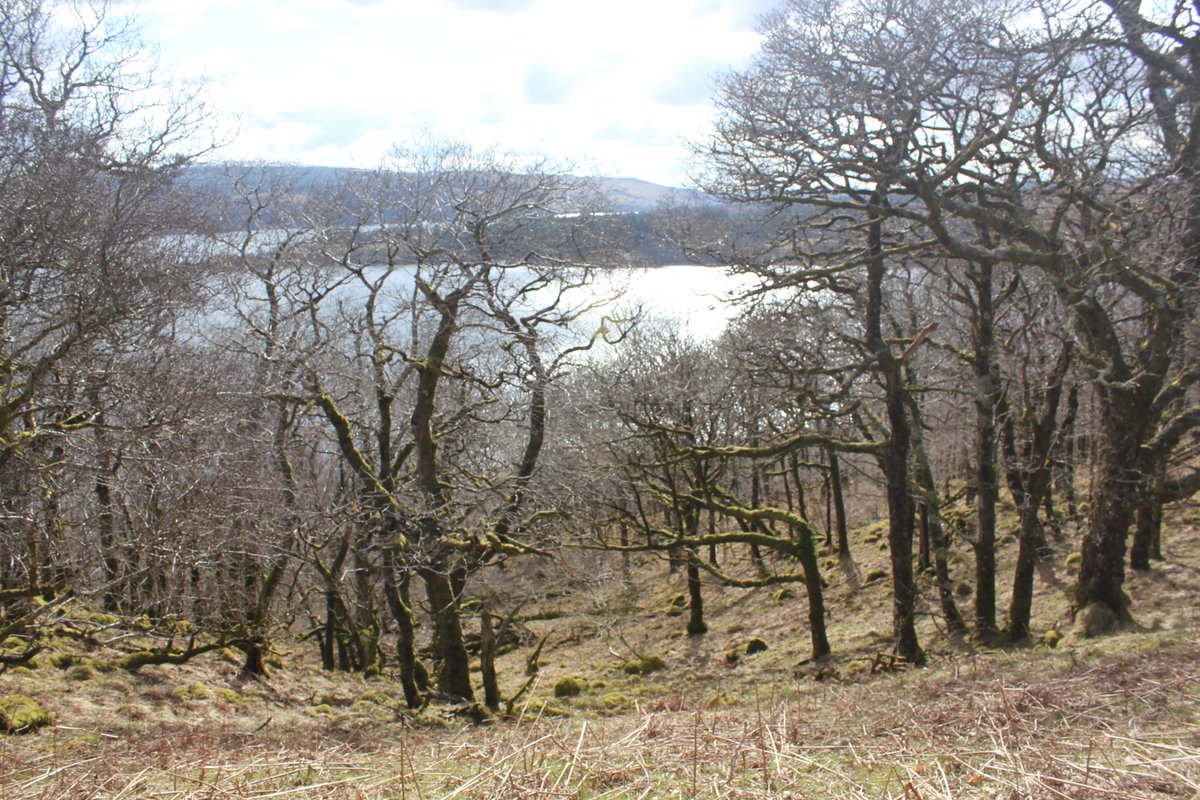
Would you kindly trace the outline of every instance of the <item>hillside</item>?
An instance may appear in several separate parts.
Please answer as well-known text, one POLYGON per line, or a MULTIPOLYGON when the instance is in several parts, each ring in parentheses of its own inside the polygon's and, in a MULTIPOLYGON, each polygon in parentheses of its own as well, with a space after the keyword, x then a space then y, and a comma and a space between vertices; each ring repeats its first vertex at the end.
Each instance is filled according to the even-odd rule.
MULTIPOLYGON (((99 670, 107 653, 95 642, 120 639, 118 622, 77 608, 33 668, 11 669, 0 678, 0 694, 28 694, 53 714, 54 724, 30 735, 0 737, 0 797, 329 798, 669 797, 743 798, 1196 797, 1200 789, 1200 607, 1200 509, 1194 504, 1173 513, 1164 542, 1166 561, 1129 579, 1139 628, 1096 640, 1077 639, 1070 631, 1064 592, 1071 579, 1066 541, 1040 566, 1034 625, 1044 639, 1032 647, 994 650, 939 636, 937 618, 925 613, 921 632, 932 659, 924 670, 894 665, 889 656, 887 585, 871 576, 885 564, 876 525, 854 531, 854 564, 825 559, 833 658, 806 664, 803 596, 705 586, 710 633, 686 638, 675 597, 683 583, 657 558, 634 559, 627 574, 618 555, 566 550, 557 565, 534 564, 488 576, 493 589, 531 599, 520 612, 528 643, 501 657, 499 669, 506 698, 523 685, 534 642, 545 637, 531 691, 514 705, 512 717, 477 724, 464 709, 435 705, 411 714, 395 682, 323 673, 311 662, 311 645, 284 642, 268 682, 242 680, 235 659, 215 651, 181 666, 149 666, 135 673, 99 670), (641 676, 628 663, 657 658, 664 668, 641 676), (767 649, 746 654, 757 638, 767 649)), ((1006 575, 1014 546, 1000 548, 1006 575)))

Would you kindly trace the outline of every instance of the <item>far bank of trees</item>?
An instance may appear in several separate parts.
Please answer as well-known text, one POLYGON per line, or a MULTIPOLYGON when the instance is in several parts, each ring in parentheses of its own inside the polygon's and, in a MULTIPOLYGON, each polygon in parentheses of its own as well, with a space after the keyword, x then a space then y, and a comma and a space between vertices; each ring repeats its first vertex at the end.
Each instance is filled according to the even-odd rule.
POLYGON ((202 113, 190 100, 155 108, 121 20, 103 6, 53 18, 48 2, 3 2, 0 78, 0 635, 22 643, 14 661, 32 654, 54 605, 76 592, 111 613, 175 632, 183 621, 242 653, 247 673, 265 675, 273 638, 301 636, 327 669, 396 675, 411 706, 438 697, 503 704, 493 658, 526 598, 505 592, 500 566, 578 546, 663 555, 686 593, 688 635, 705 635, 704 584, 802 589, 813 658, 835 650, 824 607, 821 557, 853 567, 849 514, 874 492, 886 521, 896 654, 914 664, 925 659, 916 624, 923 597, 949 633, 1016 642, 1030 637, 1035 566, 1051 542, 1080 537, 1074 610, 1095 631, 1130 617, 1124 569, 1147 569, 1162 552, 1162 507, 1196 493, 1200 199, 1196 10, 1186 2, 1149 11, 1119 0, 1069 3, 787 0, 764 22, 765 44, 755 63, 720 86, 717 130, 697 151, 703 186, 729 210, 663 210, 650 247, 646 218, 613 218, 592 186, 555 166, 435 140, 400 149, 380 168, 301 187, 296 171, 233 164, 219 182, 185 171, 207 148, 195 145, 202 113), (700 342, 651 323, 594 287, 597 270, 629 267, 657 247, 746 276, 739 317, 723 334, 700 342), (998 510, 1006 500, 1016 510, 1018 559, 1012 575, 997 569, 998 510), (971 553, 970 609, 955 592, 952 554, 971 553))

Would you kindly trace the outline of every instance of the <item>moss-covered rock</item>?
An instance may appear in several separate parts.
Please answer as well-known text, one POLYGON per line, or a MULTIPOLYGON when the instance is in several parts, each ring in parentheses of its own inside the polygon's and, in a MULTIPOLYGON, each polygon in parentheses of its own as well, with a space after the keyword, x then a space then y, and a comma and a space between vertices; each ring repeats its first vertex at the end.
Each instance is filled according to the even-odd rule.
POLYGON ((199 701, 208 699, 212 697, 212 692, 207 686, 202 683, 192 683, 178 686, 173 689, 170 693, 172 699, 183 701, 199 701))
POLYGON ((554 686, 553 693, 556 698, 564 698, 575 697, 581 694, 584 688, 580 681, 573 677, 565 677, 558 680, 554 686))
POLYGON ((598 711, 610 713, 620 713, 635 707, 635 701, 627 695, 621 693, 613 692, 603 695, 595 705, 598 711))
POLYGON ((69 668, 66 673, 66 679, 74 681, 83 682, 90 681, 97 677, 98 673, 93 664, 89 663, 79 663, 69 668))
POLYGON ((745 653, 748 655, 753 655, 757 653, 763 652, 768 649, 768 644, 762 638, 756 637, 747 641, 745 645, 745 653))
POLYGON ((640 675, 644 676, 665 669, 665 662, 660 656, 648 656, 643 658, 626 662, 622 668, 625 673, 631 675, 640 675))
POLYGON ((28 733, 51 724, 52 720, 48 712, 29 696, 15 694, 0 697, 0 731, 11 734, 28 733))
POLYGON ((882 581, 887 578, 888 572, 883 569, 870 569, 865 575, 863 581, 864 586, 882 581))
POLYGON ((218 699, 228 704, 236 706, 250 701, 249 699, 235 690, 228 688, 217 688, 212 691, 218 699))

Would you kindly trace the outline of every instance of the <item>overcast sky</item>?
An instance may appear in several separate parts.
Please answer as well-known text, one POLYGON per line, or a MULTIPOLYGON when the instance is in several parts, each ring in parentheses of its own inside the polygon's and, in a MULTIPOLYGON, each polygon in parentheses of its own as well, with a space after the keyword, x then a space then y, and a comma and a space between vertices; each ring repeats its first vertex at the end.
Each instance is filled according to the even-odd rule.
POLYGON ((686 181, 687 140, 703 138, 712 121, 711 98, 716 77, 745 64, 758 48, 757 21, 774 0, 145 0, 138 5, 148 42, 157 46, 163 67, 177 78, 207 76, 209 102, 223 113, 240 113, 239 133, 224 157, 342 166, 375 167, 392 146, 423 131, 511 151, 545 154, 579 164, 579 171, 680 185, 686 181))

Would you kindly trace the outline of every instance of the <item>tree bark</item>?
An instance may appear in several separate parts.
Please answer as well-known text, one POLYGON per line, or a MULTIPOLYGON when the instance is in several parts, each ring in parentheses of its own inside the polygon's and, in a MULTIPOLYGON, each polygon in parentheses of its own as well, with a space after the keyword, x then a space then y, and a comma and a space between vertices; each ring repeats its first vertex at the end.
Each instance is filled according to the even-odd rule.
POLYGON ((901 364, 892 353, 882 334, 884 264, 882 195, 877 190, 872 196, 869 210, 866 323, 866 343, 875 360, 874 368, 884 383, 884 399, 890 434, 879 456, 885 478, 889 526, 888 538, 893 580, 893 623, 896 652, 912 664, 922 664, 925 658, 914 627, 917 593, 913 565, 914 509, 908 486, 908 460, 911 438, 901 364))
POLYGON ((843 493, 843 482, 841 474, 839 461, 836 451, 830 449, 828 453, 830 473, 830 484, 837 531, 837 552, 840 559, 851 559, 846 511, 843 493))
POLYGON ((464 643, 459 612, 459 599, 454 591, 451 581, 444 568, 426 568, 419 570, 426 589, 426 595, 434 625, 435 685, 441 691, 469 702, 475 700, 470 678, 469 656, 464 643))
POLYGON ((999 399, 993 348, 994 336, 993 267, 987 262, 976 265, 971 272, 971 281, 976 287, 974 330, 974 355, 976 426, 976 454, 975 474, 977 490, 976 507, 977 527, 974 545, 976 566, 975 575, 975 630, 977 636, 986 640, 996 634, 996 508, 999 496, 999 482, 996 464, 996 411, 999 399))

